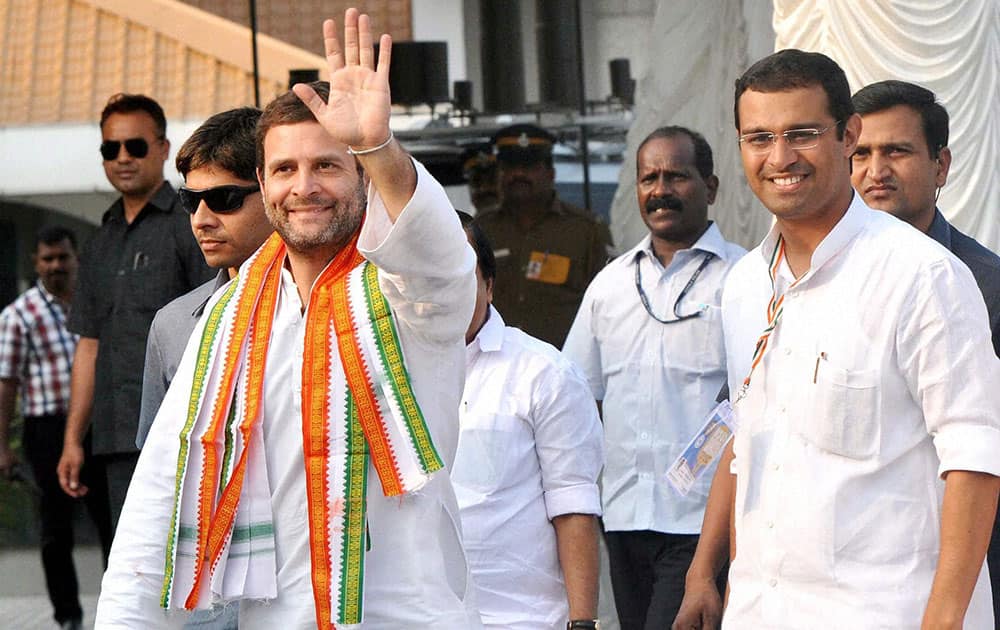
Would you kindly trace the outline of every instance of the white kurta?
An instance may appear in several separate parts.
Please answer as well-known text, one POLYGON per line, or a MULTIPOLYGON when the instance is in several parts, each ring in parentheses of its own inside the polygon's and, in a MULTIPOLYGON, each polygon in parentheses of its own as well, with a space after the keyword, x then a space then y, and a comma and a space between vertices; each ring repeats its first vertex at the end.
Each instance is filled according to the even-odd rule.
POLYGON ((470 566, 477 588, 480 611, 485 626, 510 630, 561 630, 568 620, 568 603, 552 519, 564 514, 602 514, 597 481, 603 462, 603 434, 596 407, 583 376, 556 348, 506 325, 498 312, 491 306, 488 320, 467 348, 468 367, 460 417, 461 433, 452 477, 459 503, 470 566))
MULTIPOLYGON (((458 409, 464 374, 464 334, 475 302, 474 257, 443 188, 417 163, 418 183, 415 193, 395 224, 390 221, 379 196, 371 198, 358 249, 379 268, 380 287, 393 309, 412 384, 438 452, 448 467, 453 463, 458 436, 458 409)), ((478 628, 474 592, 462 549, 457 506, 448 475, 442 470, 418 491, 401 497, 384 498, 376 473, 370 469, 367 497, 370 550, 366 553, 363 628, 478 628)), ((305 322, 292 276, 284 271, 266 367, 263 430, 275 534, 278 594, 274 600, 241 602, 240 629, 286 630, 315 627, 301 425, 301 361, 305 322)), ((183 413, 173 418, 160 413, 141 455, 113 545, 97 611, 97 628, 148 628, 182 626, 186 613, 165 613, 158 605, 164 566, 165 543, 174 501, 174 478, 183 413)), ((191 388, 195 341, 190 342, 162 409, 184 407, 191 388)), ((191 337, 197 339, 207 317, 191 337)))
MULTIPOLYGON (((736 557, 731 570, 724 628, 919 628, 940 551, 940 515, 944 484, 940 476, 953 469, 1000 474, 1000 401, 995 390, 1000 381, 1000 362, 993 353, 984 302, 968 268, 933 240, 885 213, 872 211, 856 196, 847 213, 817 247, 808 272, 796 283, 785 263, 776 277, 777 293, 785 292, 784 312, 745 398, 736 408, 740 423, 734 443, 736 557)), ((767 268, 778 234, 775 228, 760 246, 734 267, 727 281, 723 303, 730 360, 734 393, 746 375, 771 292, 767 268)), ((975 630, 993 628, 988 575, 982 567, 964 627, 975 630)))

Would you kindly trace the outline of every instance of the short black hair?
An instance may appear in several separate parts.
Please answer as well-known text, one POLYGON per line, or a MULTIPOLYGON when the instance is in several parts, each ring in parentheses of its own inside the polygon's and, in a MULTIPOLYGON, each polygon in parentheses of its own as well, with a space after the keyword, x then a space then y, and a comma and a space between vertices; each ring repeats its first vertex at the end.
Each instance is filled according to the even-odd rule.
POLYGON ((947 111, 937 100, 933 92, 916 84, 897 80, 887 80, 874 83, 864 87, 854 94, 852 101, 857 113, 863 116, 901 105, 909 107, 920 115, 926 142, 931 158, 937 158, 941 149, 948 145, 949 137, 949 116, 947 111))
POLYGON ((141 111, 147 113, 153 120, 157 130, 157 137, 163 140, 166 136, 166 118, 162 108, 155 100, 145 95, 137 94, 118 93, 110 97, 101 114, 100 125, 102 129, 107 119, 113 114, 126 114, 141 111))
POLYGON ((496 280, 496 262, 492 245, 480 225, 476 223, 473 216, 461 210, 456 210, 463 227, 470 239, 477 256, 477 264, 484 280, 496 280))
POLYGON ((56 245, 65 240, 68 240, 74 252, 77 251, 77 241, 74 232, 64 226, 54 225, 44 226, 37 231, 35 236, 33 253, 37 253, 41 244, 50 245, 56 245))
POLYGON ((739 99, 747 89, 766 93, 818 86, 822 87, 827 96, 829 112, 837 122, 837 137, 842 140, 847 121, 855 112, 851 99, 850 87, 844 72, 836 62, 824 54, 806 52, 795 49, 785 49, 763 58, 752 65, 735 83, 734 113, 736 130, 740 131, 739 99))
POLYGON ((194 131, 181 147, 174 162, 178 171, 185 179, 190 171, 206 167, 216 167, 226 170, 241 179, 248 181, 256 181, 256 127, 262 111, 253 107, 240 107, 213 115, 194 131))
POLYGON ((647 143, 655 139, 667 139, 682 136, 690 138, 694 148, 694 160, 696 168, 703 179, 706 179, 714 174, 714 163, 712 150, 708 142, 701 134, 683 126, 662 126, 649 133, 641 142, 636 152, 637 157, 647 143))

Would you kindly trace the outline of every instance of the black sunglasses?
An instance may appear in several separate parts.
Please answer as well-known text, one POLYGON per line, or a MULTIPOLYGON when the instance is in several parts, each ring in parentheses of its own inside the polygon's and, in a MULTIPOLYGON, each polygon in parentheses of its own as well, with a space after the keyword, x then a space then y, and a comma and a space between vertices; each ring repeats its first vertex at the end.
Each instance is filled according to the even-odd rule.
POLYGON ((197 210, 201 201, 204 201, 211 211, 218 214, 224 214, 231 213, 241 208, 245 198, 249 195, 260 191, 259 186, 224 185, 202 190, 193 190, 186 187, 181 187, 178 192, 182 207, 190 214, 194 214, 197 210))
POLYGON ((126 150, 131 157, 139 159, 146 157, 149 151, 149 145, 145 139, 141 138, 131 138, 123 141, 111 140, 104 140, 100 146, 100 153, 105 161, 116 160, 120 152, 120 149, 123 143, 126 150))

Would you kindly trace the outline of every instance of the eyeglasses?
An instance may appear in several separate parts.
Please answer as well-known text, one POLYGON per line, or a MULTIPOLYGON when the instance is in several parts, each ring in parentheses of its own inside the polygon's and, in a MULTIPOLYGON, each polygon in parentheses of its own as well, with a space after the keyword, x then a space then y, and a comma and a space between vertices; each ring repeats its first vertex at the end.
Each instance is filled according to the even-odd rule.
POLYGON ((202 190, 193 190, 186 187, 181 187, 178 192, 181 205, 189 214, 195 214, 203 200, 211 211, 218 214, 226 214, 231 213, 241 208, 247 196, 260 191, 259 186, 224 185, 202 190))
POLYGON ((814 148, 818 145, 820 136, 837 125, 842 121, 836 121, 830 125, 821 129, 810 128, 800 129, 791 129, 779 134, 771 132, 760 132, 744 134, 739 137, 739 144, 754 153, 763 154, 770 152, 776 143, 779 136, 783 138, 789 148, 797 151, 814 148))
POLYGON ((699 266, 675 300, 673 307, 673 312, 675 319, 662 319, 653 312, 647 295, 642 287, 641 280, 641 260, 636 259, 635 284, 640 300, 650 317, 662 324, 671 324, 699 317, 704 312, 704 307, 690 314, 682 315, 679 312, 680 303, 694 285, 696 280, 714 257, 714 253, 707 253, 699 266))
POLYGON ((124 144, 126 150, 131 157, 139 159, 146 157, 149 151, 149 145, 145 139, 141 138, 131 138, 123 141, 111 140, 104 140, 100 146, 100 153, 105 161, 115 160, 119 155, 122 144, 124 144))

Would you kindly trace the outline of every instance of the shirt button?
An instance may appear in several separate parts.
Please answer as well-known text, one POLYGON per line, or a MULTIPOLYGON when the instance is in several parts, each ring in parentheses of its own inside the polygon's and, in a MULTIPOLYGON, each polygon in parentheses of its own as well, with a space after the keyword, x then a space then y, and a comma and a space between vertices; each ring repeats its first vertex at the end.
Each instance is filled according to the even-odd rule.
POLYGON ((640 435, 640 439, 644 440, 648 439, 648 433, 644 432, 643 431, 640 435))
POLYGON ((792 353, 792 349, 790 348, 785 348, 784 351, 784 353, 786 356, 791 354, 792 353))
POLYGON ((775 463, 775 464, 772 465, 772 470, 776 471, 780 469, 780 464, 775 463))
POLYGON ((777 586, 777 580, 772 578, 772 579, 769 580, 769 584, 772 588, 777 586))
POLYGON ((782 406, 780 409, 780 413, 784 414, 785 413, 786 413, 787 408, 786 406, 782 406))
POLYGON ((768 521, 767 524, 767 528, 769 529, 773 529, 774 525, 774 522, 772 521, 768 521))

